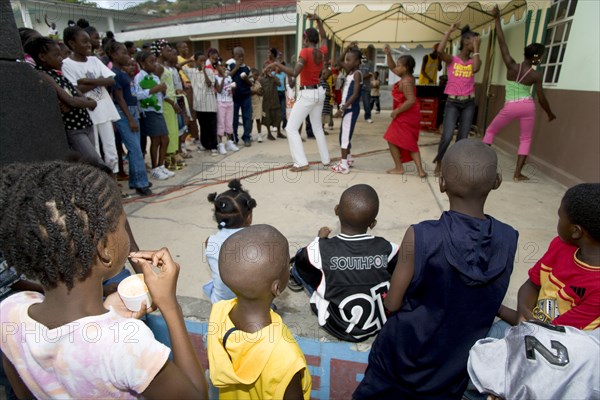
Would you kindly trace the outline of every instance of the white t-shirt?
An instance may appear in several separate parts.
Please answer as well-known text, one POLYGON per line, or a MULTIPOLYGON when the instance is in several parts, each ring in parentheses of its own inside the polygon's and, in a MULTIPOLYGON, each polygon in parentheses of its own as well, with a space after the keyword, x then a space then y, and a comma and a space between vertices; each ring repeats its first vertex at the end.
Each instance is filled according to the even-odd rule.
MULTIPOLYGON (((81 62, 75 61, 70 58, 63 59, 62 71, 64 75, 73 85, 77 86, 77 80, 85 78, 93 79, 102 78, 112 78, 116 74, 111 70, 95 56, 89 56, 86 62, 81 62)), ((118 112, 105 86, 98 86, 92 90, 84 93, 84 96, 91 98, 97 102, 97 107, 93 110, 88 110, 93 123, 97 125, 107 122, 121 120, 118 112)))
POLYGON ((34 292, 21 292, 7 298, 0 305, 0 319, 2 323, 2 338, 0 348, 16 369, 25 384, 36 398, 59 398, 63 399, 102 398, 132 399, 145 390, 167 361, 170 349, 156 340, 151 330, 142 321, 122 317, 112 309, 101 315, 85 317, 62 326, 50 329, 30 317, 28 311, 31 305, 42 302, 45 296, 34 292))
POLYGON ((229 75, 224 78, 218 75, 215 78, 219 85, 223 85, 223 88, 221 92, 217 92, 217 102, 224 102, 228 103, 233 102, 232 93, 232 79, 229 75))

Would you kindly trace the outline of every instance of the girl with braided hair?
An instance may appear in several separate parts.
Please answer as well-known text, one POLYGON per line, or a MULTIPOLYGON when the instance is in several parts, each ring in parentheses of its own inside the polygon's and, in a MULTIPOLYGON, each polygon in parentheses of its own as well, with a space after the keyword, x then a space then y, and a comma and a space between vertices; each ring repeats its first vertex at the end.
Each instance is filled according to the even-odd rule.
POLYGON ((237 178, 228 183, 229 190, 219 194, 213 193, 208 196, 208 200, 214 205, 214 216, 218 226, 218 232, 208 237, 205 243, 205 254, 209 265, 211 276, 211 280, 203 286, 204 293, 210 300, 213 303, 223 300, 228 300, 236 297, 234 293, 224 284, 220 276, 219 269, 219 253, 223 243, 227 238, 244 228, 252 225, 252 213, 257 204, 247 191, 242 188, 242 184, 237 178))
POLYGON ((4 364, 12 387, 19 398, 138 398, 208 398, 203 371, 192 347, 176 297, 176 283, 180 267, 173 260, 168 250, 130 252, 130 244, 120 192, 115 181, 100 169, 82 163, 49 162, 37 164, 14 164, 0 167, 0 248, 9 263, 28 278, 38 280, 44 288, 44 294, 27 291, 10 296, 0 303, 3 339, 0 343, 4 364), (142 304, 138 312, 127 311, 116 292, 102 301, 102 281, 118 274, 127 257, 140 267, 154 303, 161 311, 170 333, 174 362, 169 361, 170 349, 158 342, 149 328, 137 319, 146 313, 146 305, 142 304))

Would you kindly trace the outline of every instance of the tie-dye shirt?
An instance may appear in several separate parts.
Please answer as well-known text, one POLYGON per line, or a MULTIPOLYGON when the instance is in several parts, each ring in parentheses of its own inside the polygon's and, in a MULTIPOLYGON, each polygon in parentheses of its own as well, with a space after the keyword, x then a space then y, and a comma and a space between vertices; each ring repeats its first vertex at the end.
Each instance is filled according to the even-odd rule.
POLYGON ((21 292, 7 298, 0 305, 1 335, 0 348, 16 369, 25 384, 36 398, 55 398, 68 399, 91 398, 111 398, 126 399, 135 398, 147 388, 168 359, 170 349, 157 341, 149 328, 141 321, 120 316, 113 309, 101 315, 85 317, 53 329, 49 329, 29 316, 28 310, 31 305, 42 302, 44 298, 42 294, 31 292, 21 292))

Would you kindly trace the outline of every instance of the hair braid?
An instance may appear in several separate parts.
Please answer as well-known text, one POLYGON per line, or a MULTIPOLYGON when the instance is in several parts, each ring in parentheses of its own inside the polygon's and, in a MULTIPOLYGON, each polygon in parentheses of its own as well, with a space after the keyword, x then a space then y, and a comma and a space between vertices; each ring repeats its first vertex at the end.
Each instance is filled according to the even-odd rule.
POLYGON ((0 246, 10 264, 30 278, 37 279, 44 287, 54 287, 62 281, 70 290, 76 280, 84 278, 90 273, 96 255, 98 242, 106 239, 107 234, 115 230, 122 210, 118 188, 112 179, 100 170, 90 165, 61 162, 50 162, 40 164, 22 165, 16 164, 0 168, 0 203, 1 209, 0 246))

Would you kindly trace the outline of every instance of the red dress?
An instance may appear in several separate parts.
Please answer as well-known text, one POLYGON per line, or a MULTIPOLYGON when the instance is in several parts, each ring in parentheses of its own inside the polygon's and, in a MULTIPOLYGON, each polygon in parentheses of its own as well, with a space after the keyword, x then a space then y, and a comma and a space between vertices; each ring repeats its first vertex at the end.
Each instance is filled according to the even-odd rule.
MULTIPOLYGON (((419 151, 418 145, 418 141, 420 130, 420 124, 421 116, 418 101, 415 101, 412 107, 397 116, 389 126, 384 136, 384 139, 401 149, 401 161, 404 163, 412 161, 412 157, 410 153, 419 151)), ((392 90, 393 104, 393 109, 397 109, 403 104, 406 99, 401 88, 401 80, 394 85, 392 90)), ((415 99, 416 97, 416 86, 415 88, 415 99)))

